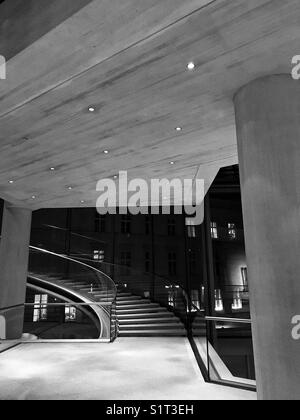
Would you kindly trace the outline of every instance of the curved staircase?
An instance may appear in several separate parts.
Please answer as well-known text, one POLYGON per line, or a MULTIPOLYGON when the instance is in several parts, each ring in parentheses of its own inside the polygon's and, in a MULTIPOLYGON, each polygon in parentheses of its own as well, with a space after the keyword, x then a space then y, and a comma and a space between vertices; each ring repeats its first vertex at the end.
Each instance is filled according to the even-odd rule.
MULTIPOLYGON (((131 293, 126 290, 118 290, 116 301, 116 315, 119 328, 118 336, 123 337, 185 336, 187 336, 186 330, 180 319, 176 317, 174 313, 165 308, 160 305, 142 297, 131 293)), ((30 278, 41 281, 46 288, 52 285, 59 288, 62 294, 64 291, 66 294, 75 293, 77 297, 81 296, 83 300, 88 298, 92 302, 111 304, 114 299, 113 293, 104 291, 97 287, 87 287, 87 283, 74 280, 64 279, 57 276, 47 276, 40 274, 31 273, 30 278)))

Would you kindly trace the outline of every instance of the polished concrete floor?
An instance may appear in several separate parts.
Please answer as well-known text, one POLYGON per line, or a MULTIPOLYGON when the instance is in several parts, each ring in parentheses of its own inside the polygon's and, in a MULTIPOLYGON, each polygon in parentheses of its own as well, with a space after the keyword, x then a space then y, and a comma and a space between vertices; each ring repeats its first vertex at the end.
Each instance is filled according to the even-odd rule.
POLYGON ((256 400, 255 393, 205 383, 201 375, 188 342, 185 338, 122 338, 111 344, 89 344, 85 343, 77 344, 23 344, 4 353, 0 354, 0 399, 33 400, 75 400, 79 399, 118 400, 182 400, 256 400))

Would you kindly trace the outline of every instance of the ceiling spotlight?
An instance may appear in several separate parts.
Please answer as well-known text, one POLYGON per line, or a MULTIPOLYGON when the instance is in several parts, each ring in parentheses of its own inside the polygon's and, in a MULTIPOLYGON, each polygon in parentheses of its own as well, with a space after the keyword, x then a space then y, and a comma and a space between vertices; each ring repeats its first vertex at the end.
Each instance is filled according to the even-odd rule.
POLYGON ((74 187, 70 186, 66 188, 69 190, 72 190, 73 188, 74 187))
POLYGON ((95 112, 96 108, 95 110, 95 107, 91 106, 88 108, 89 112, 95 112))
POLYGON ((181 132, 182 131, 182 127, 176 127, 176 131, 179 132, 181 132))
POLYGON ((32 200, 36 199, 36 197, 34 194, 32 197, 31 195, 31 199, 34 199, 32 200))
POLYGON ((194 62, 190 62, 189 64, 188 62, 187 68, 189 71, 193 71, 195 68, 196 67, 194 62))
POLYGON ((109 152, 108 150, 104 150, 103 152, 106 156, 107 154, 108 156, 109 152))
POLYGON ((14 181, 13 180, 9 180, 8 183, 10 184, 14 184, 14 181))
POLYGON ((170 165, 174 165, 175 163, 176 162, 172 161, 171 160, 170 165))
POLYGON ((84 204, 86 202, 83 200, 81 200, 81 204, 84 204))
POLYGON ((51 171, 55 171, 55 167, 51 167, 50 170, 51 171))

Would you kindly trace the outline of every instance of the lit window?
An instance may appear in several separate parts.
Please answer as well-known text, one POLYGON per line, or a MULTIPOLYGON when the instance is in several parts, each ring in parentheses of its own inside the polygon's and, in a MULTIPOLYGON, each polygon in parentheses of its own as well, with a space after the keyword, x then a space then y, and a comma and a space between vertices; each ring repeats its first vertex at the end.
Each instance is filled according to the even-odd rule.
POLYGON ((191 291, 191 295, 193 307, 192 308, 192 312, 195 312, 197 307, 200 311, 201 309, 199 295, 199 290, 197 290, 195 289, 191 291))
POLYGON ((233 223, 228 223, 228 235, 231 240, 235 240, 237 237, 237 232, 236 225, 233 223))
POLYGON ((223 302, 222 293, 220 289, 216 289, 218 290, 215 290, 215 311, 218 312, 223 312, 224 310, 224 306, 223 302))
POLYGON ((243 302, 239 291, 235 291, 237 292, 234 292, 233 304, 232 305, 232 310, 242 310, 243 308, 243 302))
POLYGON ((192 225, 188 225, 190 226, 187 226, 188 237, 191 238, 196 238, 196 226, 192 225))
POLYGON ((105 251, 103 250, 94 250, 93 257, 94 260, 96 261, 103 262, 105 259, 105 251))
POLYGON ((217 239, 219 238, 218 231, 218 227, 216 222, 211 222, 211 235, 212 239, 217 239))
POLYGON ((242 281, 244 289, 244 291, 247 291, 248 289, 248 278, 247 267, 242 267, 241 269, 242 281))
POLYGON ((35 303, 34 307, 33 322, 38 322, 43 320, 47 320, 47 309, 48 299, 48 295, 35 295, 35 299, 34 303, 35 303))
POLYGON ((66 305, 65 310, 65 320, 66 322, 75 321, 76 319, 76 308, 69 305, 66 305))

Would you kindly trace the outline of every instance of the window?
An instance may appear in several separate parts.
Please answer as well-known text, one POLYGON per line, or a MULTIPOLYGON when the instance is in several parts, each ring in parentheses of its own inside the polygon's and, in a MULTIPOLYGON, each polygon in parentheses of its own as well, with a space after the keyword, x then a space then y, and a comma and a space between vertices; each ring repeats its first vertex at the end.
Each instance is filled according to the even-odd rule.
POLYGON ((168 267, 169 275, 172 276, 176 276, 177 274, 177 258, 176 253, 172 252, 168 254, 168 267))
POLYGON ((48 299, 48 295, 35 295, 35 299, 34 303, 35 303, 34 307, 33 322, 37 322, 45 320, 47 320, 47 309, 48 299))
POLYGON ((168 222, 168 236, 175 236, 176 234, 176 221, 173 219, 169 219, 168 222))
POLYGON ((218 239, 219 235, 218 234, 218 227, 216 222, 211 222, 211 235, 212 239, 218 239))
POLYGON ((145 221, 145 233, 146 235, 150 235, 151 231, 151 221, 150 216, 146 216, 145 221))
POLYGON ((121 253, 121 264, 122 266, 131 267, 131 252, 129 251, 124 251, 122 252, 121 253))
POLYGON ((247 267, 242 267, 241 270, 242 279, 244 290, 247 291, 248 289, 248 278, 247 267))
POLYGON ((195 290, 191 290, 191 297, 193 306, 192 308, 192 312, 196 312, 196 308, 198 308, 200 311, 201 309, 199 294, 199 290, 193 289, 195 290))
POLYGON ((69 305, 66 305, 65 310, 65 321, 68 322, 72 321, 76 321, 76 308, 69 305))
POLYGON ((145 271, 146 273, 150 273, 151 261, 150 252, 146 252, 145 255, 145 271))
POLYGON ((103 262, 105 259, 105 251, 103 250, 94 250, 93 255, 93 259, 96 261, 103 262))
POLYGON ((194 225, 188 225, 187 228, 188 237, 191 238, 196 238, 196 226, 194 225))
POLYGON ((231 240, 235 240, 237 237, 237 232, 236 225, 233 223, 228 223, 228 235, 231 240))
POLYGON ((196 274, 197 268, 197 264, 196 251, 194 250, 190 250, 189 256, 190 264, 190 270, 192 275, 195 274, 196 274))
POLYGON ((121 233, 126 234, 131 234, 131 216, 129 215, 123 215, 121 219, 121 233))
POLYGON ((101 215, 97 212, 96 211, 95 224, 95 232, 104 233, 106 232, 106 215, 101 215))

